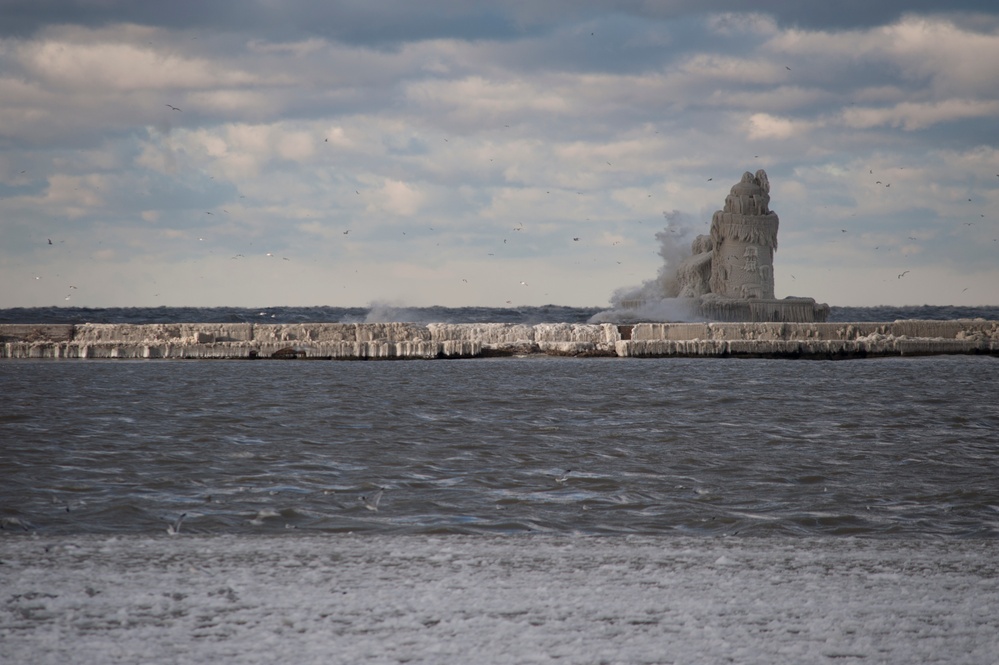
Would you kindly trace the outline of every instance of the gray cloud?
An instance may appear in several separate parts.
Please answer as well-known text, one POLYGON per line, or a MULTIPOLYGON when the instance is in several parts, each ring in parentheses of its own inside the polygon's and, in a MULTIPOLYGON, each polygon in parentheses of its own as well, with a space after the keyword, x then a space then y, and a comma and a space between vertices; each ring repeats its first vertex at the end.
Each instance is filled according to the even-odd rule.
MULTIPOLYGON (((664 210, 678 210, 700 231, 743 170, 767 169, 782 222, 777 291, 793 272, 795 292, 843 304, 946 298, 956 283, 996 278, 999 150, 991 130, 999 116, 998 13, 986 6, 898 3, 812 7, 817 3, 726 3, 506 2, 483 11, 441 0, 428 3, 4 3, 0 52, 0 259, 0 281, 17 285, 37 271, 80 278, 79 303, 99 305, 126 296, 140 302, 153 280, 161 297, 226 305, 262 293, 292 293, 304 303, 362 304, 377 298, 434 304, 503 304, 509 299, 599 305, 616 289, 655 278, 663 260, 655 253, 664 210), (904 268, 913 270, 903 284, 893 277, 904 268), (61 243, 49 252, 49 235, 61 243)), ((58 293, 10 290, 8 303, 50 303, 58 293)))
POLYGON ((376 3, 357 0, 290 0, 285 2, 230 0, 203 2, 196 0, 177 0, 167 3, 125 0, 1 0, 0 7, 5 21, 0 22, 0 34, 28 36, 48 25, 67 24, 95 27, 125 22, 177 30, 234 32, 288 40, 310 35, 356 43, 379 44, 452 37, 467 39, 508 39, 551 30, 562 24, 606 20, 608 16, 663 20, 676 20, 712 12, 758 12, 773 15, 782 26, 854 28, 890 23, 905 14, 964 13, 994 14, 994 5, 986 0, 886 0, 878 3, 865 0, 841 0, 837 2, 800 2, 796 0, 760 0, 749 6, 742 0, 674 0, 666 3, 643 0, 559 0, 543 3, 514 1, 479 4, 456 0, 428 0, 416 3, 405 0, 382 0, 376 3))

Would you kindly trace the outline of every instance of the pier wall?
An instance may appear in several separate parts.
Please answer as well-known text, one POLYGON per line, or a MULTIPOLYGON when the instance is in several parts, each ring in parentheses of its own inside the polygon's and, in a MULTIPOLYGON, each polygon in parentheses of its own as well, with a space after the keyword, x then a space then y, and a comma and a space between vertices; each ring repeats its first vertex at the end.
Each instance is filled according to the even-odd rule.
POLYGON ((0 324, 0 358, 234 359, 238 358, 331 359, 399 359, 464 358, 541 354, 558 356, 847 358, 949 354, 999 354, 999 321, 970 319, 941 321, 913 320, 865 323, 642 323, 624 326, 612 324, 414 324, 410 323, 202 324, 0 324))

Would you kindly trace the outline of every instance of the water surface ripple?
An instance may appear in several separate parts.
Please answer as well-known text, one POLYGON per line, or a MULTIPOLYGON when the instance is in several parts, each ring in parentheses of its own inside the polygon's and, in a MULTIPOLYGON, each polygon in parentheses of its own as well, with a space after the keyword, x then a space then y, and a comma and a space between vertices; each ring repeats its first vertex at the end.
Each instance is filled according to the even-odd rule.
POLYGON ((535 532, 612 534, 865 536, 882 538, 937 537, 998 537, 999 526, 999 359, 985 357, 950 356, 837 362, 693 359, 522 359, 378 362, 116 361, 5 361, 0 367, 0 514, 6 533, 157 533, 183 513, 182 533, 262 533, 290 529, 322 532, 433 533, 535 532), (385 488, 376 512, 360 499, 385 488))

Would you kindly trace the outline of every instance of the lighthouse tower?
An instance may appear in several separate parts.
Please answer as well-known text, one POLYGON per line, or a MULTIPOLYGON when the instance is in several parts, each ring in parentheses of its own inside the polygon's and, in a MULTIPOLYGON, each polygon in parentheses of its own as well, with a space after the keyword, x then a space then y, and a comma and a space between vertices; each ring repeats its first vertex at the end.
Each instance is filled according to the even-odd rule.
POLYGON ((747 300, 756 299, 771 300, 775 298, 774 289, 773 256, 777 246, 778 216, 769 209, 769 182, 765 171, 761 169, 754 174, 745 171, 740 182, 734 185, 725 200, 724 209, 714 213, 711 224, 712 254, 710 284, 711 292, 723 297, 747 300))

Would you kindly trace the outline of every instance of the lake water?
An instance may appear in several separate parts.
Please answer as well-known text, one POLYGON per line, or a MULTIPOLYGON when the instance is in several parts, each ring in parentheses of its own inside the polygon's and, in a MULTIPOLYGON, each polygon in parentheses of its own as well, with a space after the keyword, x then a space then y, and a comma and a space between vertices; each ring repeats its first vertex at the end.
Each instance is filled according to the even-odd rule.
POLYGON ((194 534, 361 533, 381 534, 522 533, 717 536, 859 536, 885 539, 998 537, 999 522, 999 358, 947 356, 850 361, 535 358, 449 361, 287 362, 205 361, 4 361, 0 366, 0 515, 7 534, 161 534, 183 514, 182 532, 194 534), (381 487, 384 491, 375 511, 368 503, 381 487))

